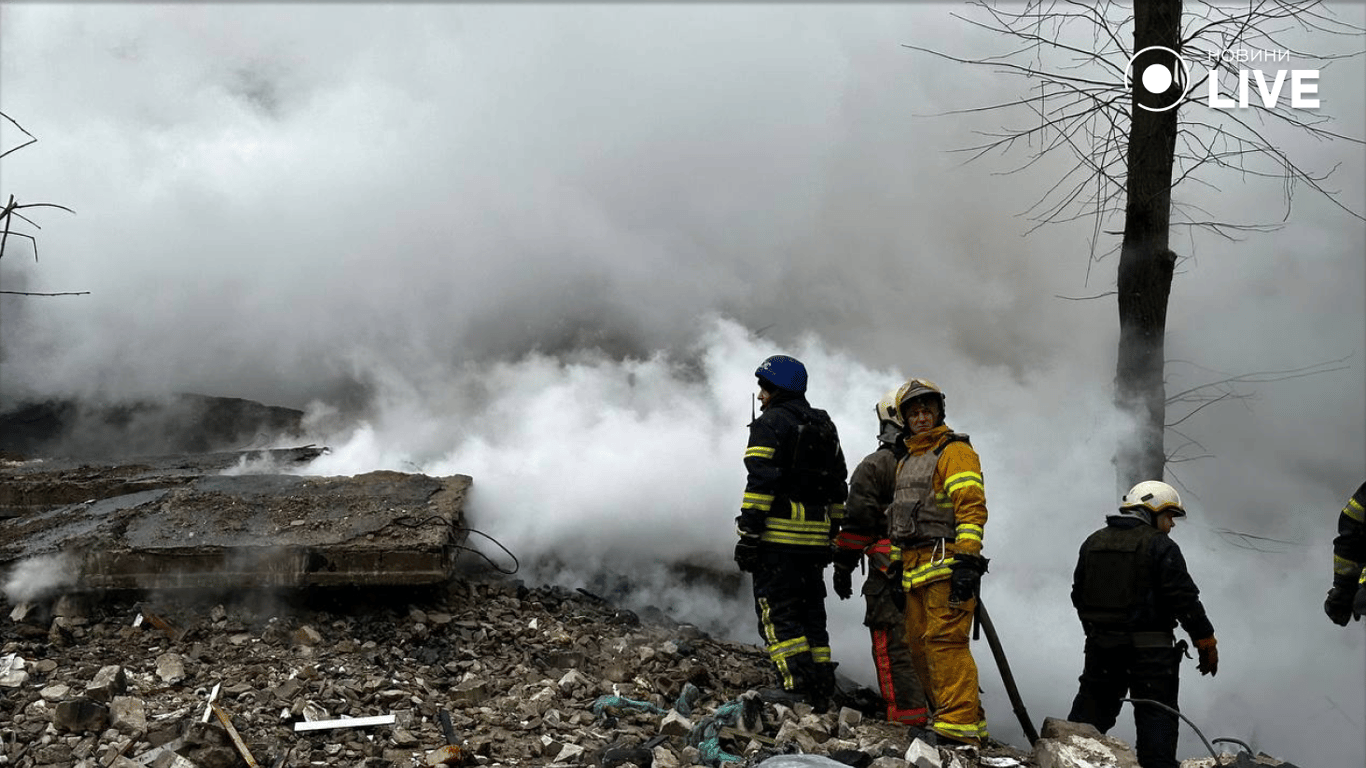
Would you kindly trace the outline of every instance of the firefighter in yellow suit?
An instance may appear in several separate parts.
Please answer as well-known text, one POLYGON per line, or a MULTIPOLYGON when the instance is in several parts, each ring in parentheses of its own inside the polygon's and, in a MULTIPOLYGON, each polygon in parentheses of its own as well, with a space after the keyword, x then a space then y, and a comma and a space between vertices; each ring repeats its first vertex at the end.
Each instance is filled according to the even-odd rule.
POLYGON ((889 532, 893 543, 902 550, 902 579, 906 594, 906 631, 916 672, 925 688, 932 711, 928 732, 912 725, 912 735, 928 741, 982 745, 988 734, 978 688, 978 670, 969 648, 969 636, 977 601, 978 584, 987 564, 981 553, 987 512, 980 460, 965 435, 953 432, 944 422, 944 393, 927 379, 911 379, 899 390, 898 401, 910 435, 905 441, 907 455, 898 463, 889 515, 889 532))

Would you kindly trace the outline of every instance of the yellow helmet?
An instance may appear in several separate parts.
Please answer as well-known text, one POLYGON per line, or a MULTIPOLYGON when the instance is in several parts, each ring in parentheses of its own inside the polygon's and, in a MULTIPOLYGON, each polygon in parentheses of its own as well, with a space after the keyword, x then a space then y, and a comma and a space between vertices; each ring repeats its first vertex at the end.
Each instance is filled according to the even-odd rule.
POLYGON ((910 400, 927 395, 932 395, 937 397, 940 405, 939 424, 943 424, 945 407, 945 396, 942 390, 932 381, 922 378, 910 378, 898 390, 896 399, 898 410, 901 414, 904 422, 904 407, 910 400))

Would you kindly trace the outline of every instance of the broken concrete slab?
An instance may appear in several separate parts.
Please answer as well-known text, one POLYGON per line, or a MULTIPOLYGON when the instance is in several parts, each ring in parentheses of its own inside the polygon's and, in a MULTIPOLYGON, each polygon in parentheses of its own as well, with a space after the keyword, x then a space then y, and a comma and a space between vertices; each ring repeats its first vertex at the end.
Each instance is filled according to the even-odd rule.
POLYGON ((86 461, 60 458, 50 458, 0 462, 0 519, 24 516, 58 507, 185 485, 202 476, 221 474, 245 466, 277 467, 284 471, 301 466, 326 452, 327 448, 310 445, 294 448, 141 457, 127 462, 86 461))
POLYGON ((1091 768, 1096 765, 1112 766, 1116 768, 1139 768, 1139 764, 1131 746, 1117 738, 1101 734, 1093 725, 1045 717, 1040 739, 1034 744, 1033 753, 1040 768, 1091 768))
POLYGON ((465 537, 463 504, 472 479, 462 475, 441 477, 381 471, 350 477, 311 477, 288 475, 203 476, 177 487, 148 490, 85 503, 68 505, 16 518, 0 530, 0 564, 61 553, 69 560, 60 566, 75 574, 74 589, 126 589, 419 584, 446 581, 465 537))

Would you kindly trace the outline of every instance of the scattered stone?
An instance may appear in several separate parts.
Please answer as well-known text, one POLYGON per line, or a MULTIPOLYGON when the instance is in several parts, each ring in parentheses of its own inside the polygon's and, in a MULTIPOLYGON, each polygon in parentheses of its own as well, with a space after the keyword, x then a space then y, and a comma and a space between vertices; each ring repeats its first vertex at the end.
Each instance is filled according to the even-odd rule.
POLYGON ((323 641, 321 634, 311 626, 305 625, 295 630, 291 637, 294 645, 310 647, 320 645, 323 641))
MULTIPOLYGON (((652 762, 649 764, 654 768, 680 768, 681 764, 678 756, 671 750, 666 747, 661 745, 654 748, 651 754, 652 762)), ((645 768, 645 764, 640 767, 645 768)))
POLYGON ((26 684, 30 676, 26 670, 27 662, 16 653, 11 653, 0 658, 0 686, 11 688, 18 688, 26 684))
POLYGON ((70 686, 63 684, 55 684, 42 688, 39 692, 40 697, 47 701, 54 702, 60 701, 66 699, 70 691, 70 686))
POLYGON ((693 723, 687 718, 676 711, 671 711, 664 716, 658 731, 661 735, 673 737, 680 737, 685 736, 693 729, 693 723))
POLYGON ((175 684, 182 681, 187 677, 183 659, 180 654, 172 652, 160 654, 156 659, 156 676, 168 684, 175 684))
POLYGON ((450 690, 448 696, 450 703, 454 705, 467 705, 483 703, 489 696, 489 688, 487 683, 483 681, 470 681, 461 684, 450 690))
POLYGON ((942 761, 938 749, 919 739, 915 739, 911 742, 904 756, 905 762, 916 768, 942 768, 942 761))
POLYGON ((86 698, 78 698, 57 703, 53 709, 52 722, 58 731, 82 733, 96 733, 105 729, 109 722, 109 711, 107 706, 100 702, 86 698))
POLYGON ((144 701, 140 698, 125 696, 115 696, 109 706, 109 723, 111 727, 125 734, 131 735, 144 733, 147 729, 147 720, 144 701))
POLYGON ((574 762, 580 758, 585 752, 584 748, 576 744, 564 744, 552 762, 558 763, 569 763, 574 762))
POLYGON ((1094 726, 1046 717, 1033 751, 1039 768, 1091 768, 1095 765, 1104 765, 1110 768, 1140 768, 1132 748, 1120 739, 1100 734, 1094 726))
MULTIPOLYGON (((32 745, 19 761, 0 744, 0 755, 16 768, 145 768, 153 763, 174 768, 226 768, 243 762, 214 719, 201 724, 210 690, 221 682, 219 701, 259 763, 380 768, 419 765, 448 741, 437 723, 437 711, 447 709, 461 738, 461 766, 546 765, 568 768, 719 768, 718 752, 736 756, 746 765, 801 758, 804 766, 836 764, 861 768, 922 768, 934 752, 940 768, 1044 768, 1031 753, 1003 748, 911 753, 906 728, 851 708, 816 716, 807 705, 785 706, 764 703, 756 690, 772 683, 765 655, 753 646, 689 633, 644 610, 638 623, 619 623, 615 607, 553 587, 530 588, 495 578, 454 582, 439 595, 406 595, 397 604, 353 590, 344 609, 286 609, 281 601, 195 605, 193 598, 159 597, 160 607, 186 629, 181 639, 128 626, 134 605, 115 596, 93 606, 75 646, 45 647, 47 617, 34 637, 12 623, 0 623, 0 681, 24 671, 33 677, 0 690, 0 722, 13 723, 14 744, 32 745), (84 723, 67 699, 48 701, 62 686, 88 701, 92 721, 84 723), (297 729, 307 713, 343 724, 322 730, 297 729), (389 716, 390 723, 366 728, 345 723, 389 716), (602 698, 641 703, 593 709, 602 698), (991 762, 977 753, 1012 756, 1013 763, 991 762)), ((1049 724, 1044 733, 1057 742, 1062 730, 1049 724)))
POLYGON ((127 677, 124 668, 119 665, 105 665, 99 670, 85 687, 85 696, 103 702, 109 702, 116 696, 121 696, 127 693, 127 677))
POLYGON ((14 605, 9 615, 10 619, 16 623, 21 623, 25 621, 34 614, 36 606, 33 602, 24 601, 14 605))

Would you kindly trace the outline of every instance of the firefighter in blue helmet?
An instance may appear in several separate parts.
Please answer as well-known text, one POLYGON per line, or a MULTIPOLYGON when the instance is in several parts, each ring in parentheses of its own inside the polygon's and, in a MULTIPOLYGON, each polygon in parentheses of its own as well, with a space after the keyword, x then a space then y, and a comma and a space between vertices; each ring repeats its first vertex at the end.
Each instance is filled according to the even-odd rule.
POLYGON ((819 710, 825 710, 836 685, 826 622, 824 569, 831 561, 832 541, 842 519, 846 494, 846 465, 835 426, 825 411, 811 407, 806 398, 807 372, 802 362, 780 355, 766 358, 756 371, 762 412, 750 425, 750 435, 744 458, 748 479, 737 524, 735 559, 741 570, 752 573, 754 598, 760 633, 782 689, 794 698, 806 700, 819 710))

